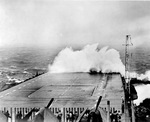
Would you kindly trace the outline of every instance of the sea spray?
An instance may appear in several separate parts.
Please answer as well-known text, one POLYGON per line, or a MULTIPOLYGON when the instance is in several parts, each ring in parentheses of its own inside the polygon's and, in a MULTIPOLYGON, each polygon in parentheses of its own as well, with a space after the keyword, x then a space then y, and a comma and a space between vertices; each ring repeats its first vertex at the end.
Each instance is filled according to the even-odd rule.
POLYGON ((100 71, 103 73, 115 72, 119 72, 123 75, 124 75, 125 69, 125 67, 120 58, 120 55, 118 51, 114 49, 108 49, 108 47, 105 47, 101 49, 98 48, 98 44, 91 44, 93 45, 88 45, 83 48, 83 49, 74 51, 71 47, 67 47, 61 51, 59 53, 54 60, 52 64, 49 65, 49 72, 51 73, 55 73, 74 72, 89 72, 91 68, 93 68, 97 70, 98 72, 100 71))
POLYGON ((146 71, 145 74, 141 74, 137 76, 139 77, 136 77, 141 80, 146 80, 150 81, 150 71, 146 71))
POLYGON ((135 72, 130 72, 130 77, 133 78, 137 78, 139 80, 146 81, 150 81, 150 71, 146 71, 145 74, 138 74, 135 72))
MULTIPOLYGON (((138 99, 133 102, 137 105, 139 105, 142 101, 143 103, 143 100, 147 99, 145 98, 150 98, 150 89, 149 91, 150 87, 150 84, 146 84, 148 85, 136 85, 135 87, 137 92, 138 98, 138 99)), ((141 84, 143 82, 144 83, 148 82, 146 83, 150 82, 150 71, 146 71, 145 74, 138 74, 136 73, 137 72, 131 73, 130 74, 132 78, 138 78, 136 79, 141 81, 141 84)))
POLYGON ((150 90, 150 85, 139 85, 135 87, 138 95, 138 99, 133 101, 135 102, 134 103, 137 105, 139 105, 144 99, 149 98, 150 98, 150 92, 149 88, 150 90))
MULTIPOLYGON (((142 101, 143 103, 143 100, 147 99, 145 98, 150 98, 150 89, 149 91, 150 87, 150 84, 146 84, 148 85, 135 85, 135 88, 137 92, 138 98, 138 99, 133 102, 137 105, 139 105, 142 101)), ((150 82, 150 71, 146 71, 145 74, 138 74, 135 72, 131 72, 130 75, 131 78, 136 78, 136 79, 141 81, 141 83, 144 82, 142 83, 146 83, 150 82)))

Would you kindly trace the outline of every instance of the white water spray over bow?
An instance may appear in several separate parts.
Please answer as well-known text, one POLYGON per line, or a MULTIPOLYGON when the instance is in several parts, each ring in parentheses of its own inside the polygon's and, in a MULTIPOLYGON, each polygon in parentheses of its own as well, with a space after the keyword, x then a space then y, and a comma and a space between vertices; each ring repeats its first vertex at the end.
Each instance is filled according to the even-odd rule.
POLYGON ((98 48, 98 44, 91 44, 93 45, 88 45, 86 46, 81 50, 74 51, 72 48, 69 48, 67 47, 60 52, 59 53, 55 59, 54 58, 53 64, 51 64, 49 65, 49 69, 50 73, 54 73, 73 72, 89 72, 91 68, 93 68, 97 70, 98 72, 100 71, 104 73, 113 72, 119 72, 123 75, 124 75, 125 67, 120 58, 120 55, 118 51, 114 49, 108 49, 108 47, 105 47, 99 50, 98 48))

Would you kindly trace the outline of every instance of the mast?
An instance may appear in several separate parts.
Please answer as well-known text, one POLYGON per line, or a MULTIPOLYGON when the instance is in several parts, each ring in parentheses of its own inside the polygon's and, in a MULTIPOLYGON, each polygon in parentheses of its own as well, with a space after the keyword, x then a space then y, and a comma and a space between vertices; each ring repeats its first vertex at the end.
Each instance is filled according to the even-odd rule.
POLYGON ((130 79, 129 74, 129 57, 130 59, 129 54, 129 46, 133 45, 130 40, 131 40, 131 35, 126 35, 126 39, 125 48, 125 77, 126 83, 129 83, 130 80, 129 77, 130 79))
POLYGON ((125 101, 125 110, 126 108, 125 113, 126 111, 125 115, 126 113, 125 117, 125 121, 127 122, 131 121, 130 120, 132 120, 132 122, 135 122, 134 111, 133 100, 132 102, 131 97, 130 93, 131 95, 130 88, 130 78, 129 71, 130 65, 129 61, 130 57, 129 50, 129 46, 130 46, 134 45, 131 43, 131 35, 126 35, 125 51, 125 92, 127 92, 127 94, 125 93, 126 94, 125 97, 127 97, 125 101), (128 110, 130 109, 129 107, 131 107, 131 114, 131 118, 129 116, 129 112, 128 110), (129 117, 130 119, 129 121, 129 117), (130 106, 129 105, 130 103, 130 106))

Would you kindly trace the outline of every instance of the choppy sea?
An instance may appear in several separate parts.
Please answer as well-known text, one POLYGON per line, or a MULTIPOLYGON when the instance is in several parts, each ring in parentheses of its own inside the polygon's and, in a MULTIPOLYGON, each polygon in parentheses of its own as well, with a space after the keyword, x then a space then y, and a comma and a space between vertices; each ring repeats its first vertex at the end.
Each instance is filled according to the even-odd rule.
MULTIPOLYGON (((10 81, 13 79, 20 81, 22 81, 29 78, 33 76, 37 73, 43 73, 48 71, 48 66, 54 59, 61 49, 42 48, 36 47, 32 48, 28 47, 16 47, 12 48, 0 48, 0 83, 1 81, 8 82, 10 79, 10 81)), ((142 47, 138 47, 131 50, 130 63, 130 71, 133 71, 138 73, 139 74, 143 74, 147 71, 150 70, 150 55, 149 48, 142 47)), ((120 52, 122 62, 124 63, 124 51, 123 48, 120 52)))
POLYGON ((20 81, 22 81, 29 78, 33 76, 37 73, 40 74, 46 72, 47 72, 48 64, 50 64, 54 58, 57 52, 58 51, 54 51, 51 49, 37 48, 21 47, 15 47, 13 48, 0 48, 0 83, 1 81, 6 82, 15 80, 20 81))

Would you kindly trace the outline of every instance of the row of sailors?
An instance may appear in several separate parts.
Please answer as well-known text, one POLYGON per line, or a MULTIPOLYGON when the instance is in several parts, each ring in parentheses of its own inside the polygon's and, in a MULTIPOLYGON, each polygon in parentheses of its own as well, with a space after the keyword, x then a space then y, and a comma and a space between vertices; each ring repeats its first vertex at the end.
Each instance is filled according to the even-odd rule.
MULTIPOLYGON (((115 111, 110 113, 110 118, 111 122, 121 122, 121 112, 116 110, 115 111)), ((72 113, 74 112, 68 112, 67 110, 66 118, 67 122, 72 122, 76 121, 79 115, 78 114, 76 110, 74 114, 72 113)), ((87 121, 89 116, 90 110, 87 110, 83 116, 82 119, 82 121, 87 121)), ((62 115, 61 111, 55 113, 58 113, 56 115, 59 120, 61 120, 62 115)))
MULTIPOLYGON (((67 111, 66 116, 66 118, 67 122, 75 122, 77 120, 78 116, 79 116, 77 111, 75 111, 75 113, 67 111)), ((57 112, 55 113, 57 114, 55 114, 60 122, 61 122, 62 116, 62 114, 60 110, 57 112)))
MULTIPOLYGON (((66 121, 69 122, 76 122, 77 119, 79 115, 77 111, 73 112, 75 113, 67 111, 66 116, 66 121)), ((111 122, 120 122, 121 120, 121 112, 119 111, 115 111, 112 113, 110 113, 110 116, 111 122)), ((83 114, 82 121, 80 122, 84 122, 88 121, 88 117, 89 117, 90 110, 87 110, 84 115, 83 114)), ((22 111, 18 111, 18 113, 16 115, 16 122, 19 122, 23 117, 22 113, 20 112, 22 111)), ((60 110, 55 113, 55 114, 59 121, 60 122, 61 122, 62 118, 62 113, 60 110)), ((4 112, 5 111, 2 111, 5 116, 7 116, 7 118, 11 118, 11 117, 8 111, 4 112)), ((36 109, 35 114, 36 116, 36 112, 40 111, 38 110, 40 109, 36 109)), ((27 112, 26 111, 25 115, 29 114, 27 112)))
MULTIPOLYGON (((67 122, 75 122, 77 120, 78 116, 78 112, 76 110, 75 113, 67 111, 66 116, 66 118, 67 122)), ((56 112, 55 115, 58 119, 60 122, 61 122, 62 116, 62 112, 60 110, 56 112)), ((17 122, 23 118, 23 116, 21 112, 22 111, 18 111, 18 113, 16 115, 16 120, 17 122)), ((26 112, 25 116, 27 114, 26 112)), ((35 114, 36 116, 36 113, 35 114)))

